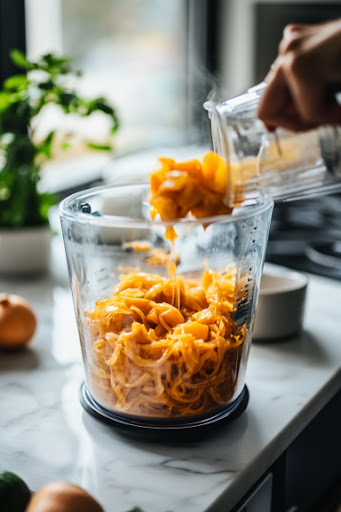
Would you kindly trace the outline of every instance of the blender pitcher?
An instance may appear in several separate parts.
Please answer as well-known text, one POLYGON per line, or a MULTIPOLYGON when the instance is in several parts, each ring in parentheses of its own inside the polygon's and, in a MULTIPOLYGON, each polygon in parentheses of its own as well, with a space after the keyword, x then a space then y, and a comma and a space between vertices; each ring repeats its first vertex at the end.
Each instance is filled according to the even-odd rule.
POLYGON ((268 193, 275 199, 293 199, 341 190, 341 126, 322 126, 317 129, 301 133, 294 133, 281 129, 270 133, 257 117, 257 110, 260 97, 266 86, 264 82, 240 95, 219 104, 209 101, 204 104, 210 119, 214 150, 226 159, 228 176, 226 195, 226 205, 235 206, 246 199, 255 197, 260 193, 268 193))
POLYGON ((246 203, 231 214, 202 219, 186 218, 169 223, 150 219, 149 184, 130 184, 97 188, 72 195, 61 203, 60 215, 72 291, 83 358, 85 383, 82 389, 82 403, 91 414, 108 422, 138 428, 177 428, 206 425, 229 415, 245 396, 245 373, 273 205, 272 198, 260 197, 246 203), (166 227, 174 226, 177 237, 173 246, 165 237, 166 227))

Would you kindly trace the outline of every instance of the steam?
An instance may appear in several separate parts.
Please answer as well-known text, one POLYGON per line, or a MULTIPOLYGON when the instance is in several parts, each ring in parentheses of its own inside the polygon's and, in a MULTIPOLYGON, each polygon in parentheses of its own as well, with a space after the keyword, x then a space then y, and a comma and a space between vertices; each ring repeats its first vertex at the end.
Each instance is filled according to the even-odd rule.
POLYGON ((211 126, 207 110, 203 107, 207 101, 215 103, 223 101, 225 99, 220 86, 219 80, 215 77, 205 68, 198 66, 192 66, 188 81, 189 85, 188 94, 188 121, 187 123, 189 135, 189 142, 194 143, 198 143, 211 149, 213 149, 211 131, 211 126))

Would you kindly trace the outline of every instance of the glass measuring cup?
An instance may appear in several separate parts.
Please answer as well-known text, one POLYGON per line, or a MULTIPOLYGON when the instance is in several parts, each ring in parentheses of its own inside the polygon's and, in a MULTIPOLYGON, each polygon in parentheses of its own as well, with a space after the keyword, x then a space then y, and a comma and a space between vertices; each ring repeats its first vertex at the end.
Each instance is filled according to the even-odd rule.
POLYGON ((341 127, 323 126, 318 129, 302 133, 294 133, 280 129, 270 133, 257 117, 257 110, 260 97, 266 86, 264 82, 250 89, 246 93, 221 103, 206 102, 204 106, 207 110, 211 123, 212 138, 214 150, 226 159, 228 175, 226 197, 226 203, 231 206, 239 204, 241 200, 254 197, 261 193, 267 193, 276 199, 296 198, 341 190, 341 127))
POLYGON ((97 188, 72 195, 61 203, 60 215, 84 365, 86 391, 89 401, 104 415, 127 423, 138 420, 148 426, 152 421, 185 423, 195 418, 200 421, 232 406, 241 394, 245 385, 245 373, 273 205, 272 199, 260 197, 235 210, 233 214, 198 220, 184 219, 173 224, 177 234, 173 249, 164 236, 166 228, 172 224, 150 220, 148 199, 149 184, 131 184, 97 188))

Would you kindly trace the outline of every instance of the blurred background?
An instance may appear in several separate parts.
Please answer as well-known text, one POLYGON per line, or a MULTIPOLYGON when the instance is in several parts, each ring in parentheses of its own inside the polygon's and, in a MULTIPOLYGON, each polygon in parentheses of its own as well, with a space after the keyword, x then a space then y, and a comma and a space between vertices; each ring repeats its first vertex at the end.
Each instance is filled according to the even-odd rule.
MULTIPOLYGON (((90 94, 103 94, 117 106, 122 122, 116 150, 129 150, 148 145, 197 141, 205 130, 206 113, 202 111, 202 103, 210 93, 225 100, 262 80, 275 56, 284 26, 290 22, 316 22, 341 16, 340 2, 228 0, 174 0, 170 3, 159 0, 51 0, 0 0, 1 39, 0 70, 1 81, 13 71, 8 55, 11 47, 26 50, 28 57, 34 59, 49 51, 73 57, 76 68, 83 70, 84 75, 79 84, 81 91, 90 94)), ((44 123, 56 123, 57 119, 50 114, 44 123)), ((91 126, 93 131, 101 129, 91 126)))
MULTIPOLYGON (((284 26, 291 22, 317 22, 341 16, 341 1, 316 2, 312 1, 196 0, 99 0, 0 0, 0 82, 14 71, 8 52, 13 48, 23 49, 29 58, 35 59, 48 51, 72 57, 76 68, 84 72, 77 85, 81 93, 90 95, 103 94, 116 106, 121 120, 121 127, 117 136, 115 156, 149 147, 164 145, 210 144, 210 136, 207 115, 201 106, 209 95, 219 99, 226 99, 261 81, 275 57, 284 26)), ((66 130, 74 121, 63 117, 56 107, 46 111, 39 124, 40 130, 47 131, 56 127, 66 130)), ((77 128, 80 132, 100 137, 105 128, 102 119, 89 119, 78 124, 77 128)), ((77 147, 62 158, 70 159, 78 155, 77 147)))
MULTIPOLYGON (((76 67, 84 72, 77 85, 84 95, 105 95, 115 106, 122 123, 115 139, 115 148, 112 154, 95 153, 75 143, 70 151, 55 151, 53 160, 44 169, 42 187, 63 197, 78 189, 102 182, 124 181, 146 177, 160 155, 191 158, 203 153, 211 146, 209 121, 202 105, 208 97, 223 100, 239 93, 262 80, 274 59, 285 25, 292 22, 315 23, 341 16, 341 1, 329 1, 185 0, 65 0, 0 0, 0 82, 15 71, 9 57, 11 48, 23 49, 31 59, 50 51, 72 57, 76 67)), ((341 207, 340 194, 285 204, 277 205, 273 219, 267 260, 341 279, 341 232, 339 222, 341 207)), ((55 128, 66 131, 76 128, 79 134, 100 139, 106 129, 105 120, 100 115, 79 121, 64 115, 52 105, 41 117, 38 129, 45 133, 55 128)))

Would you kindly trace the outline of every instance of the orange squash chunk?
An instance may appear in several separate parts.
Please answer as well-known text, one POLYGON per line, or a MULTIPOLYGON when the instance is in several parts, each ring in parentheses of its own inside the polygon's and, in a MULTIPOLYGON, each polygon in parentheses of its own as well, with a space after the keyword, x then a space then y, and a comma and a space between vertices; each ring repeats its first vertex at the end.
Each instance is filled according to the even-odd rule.
POLYGON ((160 323, 160 316, 169 326, 174 326, 180 323, 184 322, 184 318, 178 309, 174 307, 169 304, 165 303, 166 304, 159 304, 154 307, 147 316, 147 320, 156 324, 160 323))
POLYGON ((208 336, 209 330, 208 326, 204 324, 197 321, 191 321, 193 322, 188 322, 178 327, 175 331, 176 334, 181 329, 182 334, 183 333, 187 334, 191 334, 195 337, 193 338, 199 339, 206 340, 208 336))
MULTIPOLYGON (((162 167, 151 173, 150 178, 151 195, 149 201, 152 207, 151 214, 154 219, 158 213, 162 221, 177 220, 191 214, 200 218, 229 213, 233 210, 224 204, 226 188, 226 161, 216 154, 210 151, 204 158, 202 163, 197 159, 184 162, 177 162, 171 159, 159 158, 162 167)), ((174 240, 176 236, 173 227, 168 227, 166 233, 167 238, 174 240)))

